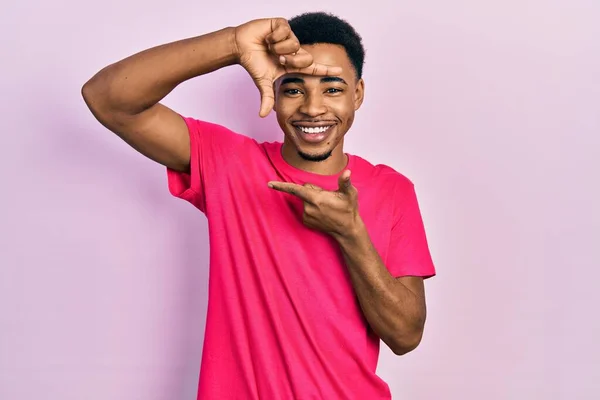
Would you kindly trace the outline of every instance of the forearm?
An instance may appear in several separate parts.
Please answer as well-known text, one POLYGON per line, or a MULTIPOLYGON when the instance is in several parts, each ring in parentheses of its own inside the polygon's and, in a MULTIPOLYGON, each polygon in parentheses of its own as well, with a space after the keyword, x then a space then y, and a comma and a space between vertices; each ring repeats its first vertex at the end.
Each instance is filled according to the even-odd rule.
POLYGON ((336 236, 344 257, 354 289, 364 315, 374 332, 397 354, 403 354, 415 348, 418 344, 421 338, 425 316, 423 314, 422 300, 399 280, 395 278, 390 274, 373 245, 363 223, 359 222, 355 231, 343 236, 336 236))
POLYGON ((194 77, 206 74, 237 62, 234 27, 225 29, 197 37, 186 39, 155 47, 138 53, 106 67, 99 72, 87 82, 83 89, 84 94, 93 95, 96 103, 101 103, 100 106, 131 115, 139 113, 151 107, 160 101, 178 85, 183 82, 194 77))

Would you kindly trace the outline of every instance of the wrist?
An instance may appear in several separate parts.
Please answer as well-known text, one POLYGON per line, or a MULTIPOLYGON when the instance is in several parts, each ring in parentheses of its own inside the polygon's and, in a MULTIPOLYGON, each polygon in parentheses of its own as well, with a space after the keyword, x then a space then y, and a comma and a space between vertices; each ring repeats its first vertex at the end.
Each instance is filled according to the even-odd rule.
POLYGON ((238 44, 237 37, 237 28, 239 27, 228 27, 230 28, 226 28, 228 35, 228 39, 230 51, 231 56, 235 63, 238 64, 240 63, 240 58, 241 56, 238 44))
POLYGON ((361 217, 357 214, 347 226, 341 232, 337 232, 333 235, 340 245, 353 245, 357 243, 366 231, 366 227, 361 217))

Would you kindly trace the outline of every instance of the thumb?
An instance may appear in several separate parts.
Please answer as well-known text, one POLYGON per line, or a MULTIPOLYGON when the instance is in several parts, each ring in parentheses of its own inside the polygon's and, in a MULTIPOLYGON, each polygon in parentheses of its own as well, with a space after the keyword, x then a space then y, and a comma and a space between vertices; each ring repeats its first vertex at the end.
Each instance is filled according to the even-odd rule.
POLYGON ((271 80, 262 78, 264 79, 256 79, 255 83, 260 93, 261 99, 261 103, 260 107, 259 116, 262 118, 266 117, 274 107, 275 101, 273 83, 271 80))
POLYGON ((351 170, 346 170, 339 176, 338 181, 339 191, 346 194, 352 194, 354 188, 352 185, 350 178, 351 174, 351 170))

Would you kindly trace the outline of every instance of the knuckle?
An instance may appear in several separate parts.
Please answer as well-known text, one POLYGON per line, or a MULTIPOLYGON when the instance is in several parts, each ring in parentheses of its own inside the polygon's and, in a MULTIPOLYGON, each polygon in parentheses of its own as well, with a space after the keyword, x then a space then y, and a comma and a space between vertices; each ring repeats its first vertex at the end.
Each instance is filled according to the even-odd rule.
POLYGON ((283 18, 279 17, 281 18, 277 18, 276 21, 277 24, 283 32, 290 32, 291 30, 287 19, 283 18))

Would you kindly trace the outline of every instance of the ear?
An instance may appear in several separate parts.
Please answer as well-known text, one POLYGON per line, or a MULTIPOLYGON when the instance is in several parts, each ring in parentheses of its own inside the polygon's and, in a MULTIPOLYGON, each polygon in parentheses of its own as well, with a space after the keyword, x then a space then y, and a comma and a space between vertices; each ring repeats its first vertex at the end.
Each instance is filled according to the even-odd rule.
POLYGON ((363 102, 365 89, 364 81, 362 78, 357 81, 356 85, 355 94, 354 105, 355 111, 359 109, 361 106, 363 102))

